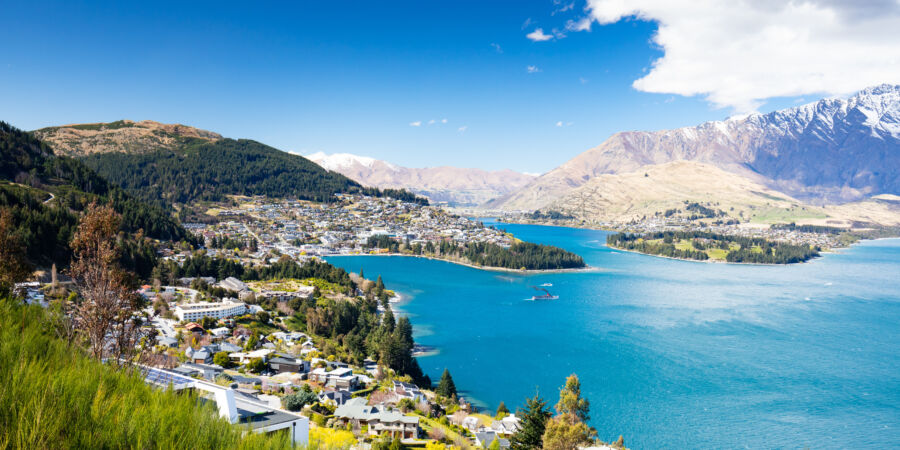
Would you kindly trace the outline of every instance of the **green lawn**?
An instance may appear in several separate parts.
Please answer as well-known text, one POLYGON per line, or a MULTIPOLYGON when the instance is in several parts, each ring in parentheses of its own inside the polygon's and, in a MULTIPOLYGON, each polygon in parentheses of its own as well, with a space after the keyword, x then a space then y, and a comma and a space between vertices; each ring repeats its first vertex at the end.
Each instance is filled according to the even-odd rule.
POLYGON ((453 441, 458 442, 469 442, 467 438, 448 427, 433 419, 417 414, 415 415, 419 418, 421 423, 422 423, 429 428, 437 428, 443 431, 446 437, 453 441))
POLYGON ((255 319, 248 319, 245 318, 241 319, 235 320, 235 323, 242 325, 252 331, 257 331, 261 334, 265 334, 266 335, 280 330, 280 329, 270 324, 264 324, 259 321, 255 319))
POLYGON ((715 248, 706 250, 706 252, 710 259, 719 260, 725 260, 728 252, 727 250, 715 248))

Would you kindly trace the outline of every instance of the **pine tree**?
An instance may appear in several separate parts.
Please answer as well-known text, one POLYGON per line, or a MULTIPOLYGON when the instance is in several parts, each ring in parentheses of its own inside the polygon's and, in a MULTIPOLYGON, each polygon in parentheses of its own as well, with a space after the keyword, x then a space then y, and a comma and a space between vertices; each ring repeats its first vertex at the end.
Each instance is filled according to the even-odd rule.
POLYGON ((377 279, 375 289, 376 287, 376 296, 379 296, 384 292, 385 286, 382 279, 381 275, 379 275, 377 279))
POLYGON ((438 394, 449 398, 455 396, 457 392, 455 385, 449 370, 445 368, 440 380, 437 388, 435 392, 438 394))
POLYGON ((546 402, 536 394, 534 397, 526 400, 526 410, 521 413, 521 429, 510 438, 510 448, 513 450, 531 450, 543 448, 543 442, 542 438, 546 428, 546 424, 551 415, 546 402))

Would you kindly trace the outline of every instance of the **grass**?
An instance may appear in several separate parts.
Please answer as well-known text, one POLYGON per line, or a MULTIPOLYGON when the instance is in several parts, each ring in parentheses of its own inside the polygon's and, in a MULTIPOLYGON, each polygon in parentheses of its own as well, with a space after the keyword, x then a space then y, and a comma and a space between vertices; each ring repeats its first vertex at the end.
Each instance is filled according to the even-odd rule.
POLYGON ((728 252, 727 250, 715 248, 706 250, 706 252, 710 259, 719 260, 725 260, 728 252))
POLYGON ((476 413, 474 414, 470 414, 470 416, 475 417, 481 420, 484 426, 489 427, 490 427, 493 422, 495 419, 491 416, 484 414, 480 413, 476 413))
POLYGON ((37 306, 24 306, 12 299, 0 298, 0 425, 0 448, 255 448, 291 448, 285 435, 268 436, 250 433, 219 418, 214 406, 190 394, 179 394, 150 387, 136 374, 118 370, 90 358, 79 348, 57 338, 48 312, 37 306))
POLYGON ((235 320, 235 323, 242 325, 252 331, 258 331, 261 335, 265 335, 282 330, 270 324, 265 324, 255 319, 241 318, 235 320))
POLYGON ((445 425, 433 419, 419 414, 414 414, 419 417, 420 421, 426 425, 430 428, 437 428, 443 431, 444 435, 452 441, 457 442, 463 442, 467 443, 468 439, 464 436, 445 425))
MULTIPOLYGON (((718 260, 725 261, 729 250, 727 250, 716 248, 709 248, 704 250, 711 260, 718 260)), ((683 239, 676 243, 673 243, 676 249, 683 250, 695 250, 691 241, 683 239)), ((659 244, 663 242, 663 239, 654 239, 646 241, 650 243, 659 244)), ((737 244, 730 244, 731 249, 736 250, 741 247, 737 244)))
MULTIPOLYGON (((111 130, 123 128, 129 128, 134 126, 134 123, 128 123, 122 120, 107 123, 103 123, 83 124, 72 125, 67 128, 70 128, 80 130, 89 130, 98 131, 102 129, 106 129, 111 130)), ((59 128, 64 128, 62 127, 56 127, 59 128)))
POLYGON ((797 207, 789 210, 782 208, 768 208, 760 210, 753 215, 750 220, 753 223, 786 223, 795 222, 802 219, 822 219, 828 217, 824 212, 810 210, 804 207, 797 207))

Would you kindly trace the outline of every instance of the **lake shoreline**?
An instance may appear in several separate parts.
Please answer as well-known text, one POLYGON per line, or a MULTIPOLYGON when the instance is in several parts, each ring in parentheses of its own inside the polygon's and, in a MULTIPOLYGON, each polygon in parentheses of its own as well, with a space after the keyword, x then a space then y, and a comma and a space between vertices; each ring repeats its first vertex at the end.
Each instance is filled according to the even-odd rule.
POLYGON ((357 254, 350 254, 330 255, 325 257, 356 256, 394 256, 418 258, 445 262, 475 269, 488 271, 509 273, 530 274, 567 273, 590 272, 600 271, 598 268, 587 265, 585 267, 577 268, 549 269, 517 269, 489 266, 479 266, 474 264, 458 261, 422 255, 414 255, 398 253, 380 253, 376 254, 368 253, 361 253, 357 254))
POLYGON ((809 260, 793 263, 786 263, 782 264, 776 263, 763 263, 741 262, 732 262, 721 260, 711 259, 703 260, 684 258, 680 258, 662 255, 640 252, 640 251, 611 246, 608 244, 604 244, 610 249, 625 252, 679 261, 713 264, 738 265, 751 266, 790 266, 808 263, 820 258, 825 254, 834 252, 820 252, 819 256, 811 258, 809 260))

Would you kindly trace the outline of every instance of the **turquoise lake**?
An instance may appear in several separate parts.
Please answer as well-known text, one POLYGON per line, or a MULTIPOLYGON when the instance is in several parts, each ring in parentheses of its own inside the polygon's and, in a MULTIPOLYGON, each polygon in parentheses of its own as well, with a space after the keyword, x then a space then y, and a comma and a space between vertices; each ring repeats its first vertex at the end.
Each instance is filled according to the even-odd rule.
POLYGON ((381 274, 388 288, 401 292, 405 300, 397 308, 412 318, 418 343, 436 348, 436 354, 418 358, 423 369, 435 380, 448 367, 463 396, 493 410, 502 399, 512 410, 538 391, 552 407, 567 374, 577 373, 591 405, 591 423, 605 441, 623 435, 629 448, 900 448, 900 239, 868 241, 804 264, 787 266, 728 265, 678 261, 612 250, 605 246, 606 232, 555 227, 497 224, 522 239, 562 247, 579 254, 598 271, 582 273, 520 274, 485 271, 438 261, 404 257, 356 256, 328 258, 331 263, 357 273, 362 267, 369 279, 381 274), (525 301, 537 292, 529 286, 552 282, 555 301, 525 301))

